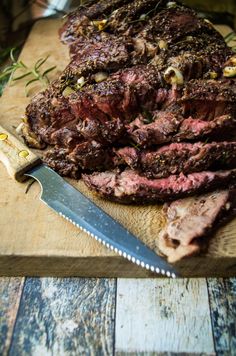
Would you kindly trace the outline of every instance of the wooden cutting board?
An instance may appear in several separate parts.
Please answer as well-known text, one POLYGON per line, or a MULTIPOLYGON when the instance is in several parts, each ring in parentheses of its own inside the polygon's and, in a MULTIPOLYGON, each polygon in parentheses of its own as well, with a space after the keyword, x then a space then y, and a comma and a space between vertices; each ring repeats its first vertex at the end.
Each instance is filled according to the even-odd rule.
MULTIPOLYGON (((25 275, 30 276, 75 276, 98 277, 150 277, 156 275, 129 262, 123 258, 109 251, 86 234, 58 216, 40 201, 40 189, 37 183, 33 184, 26 195, 27 183, 18 183, 10 179, 4 167, 0 165, 0 184, 1 188, 0 201, 0 275, 11 276, 25 275)), ((236 276, 236 219, 221 229, 213 236, 207 254, 186 259, 178 263, 177 267, 185 277, 216 276, 236 276)), ((96 202, 101 207, 157 252, 157 240, 158 234, 163 224, 163 218, 161 214, 161 206, 126 206, 105 201, 90 193, 82 182, 70 181, 73 185, 96 202)), ((57 69, 51 75, 51 79, 55 78, 64 68, 69 60, 67 48, 59 42, 57 31, 60 25, 60 20, 42 20, 36 23, 21 54, 21 58, 27 65, 32 66, 38 58, 50 55, 46 67, 57 64, 57 69)), ((0 102, 0 124, 16 135, 15 129, 21 121, 26 106, 30 99, 25 97, 24 88, 25 84, 24 80, 16 82, 5 90, 0 102)), ((31 96, 41 88, 36 86, 31 89, 31 96)), ((229 31, 224 27, 220 28, 224 31, 229 31)))

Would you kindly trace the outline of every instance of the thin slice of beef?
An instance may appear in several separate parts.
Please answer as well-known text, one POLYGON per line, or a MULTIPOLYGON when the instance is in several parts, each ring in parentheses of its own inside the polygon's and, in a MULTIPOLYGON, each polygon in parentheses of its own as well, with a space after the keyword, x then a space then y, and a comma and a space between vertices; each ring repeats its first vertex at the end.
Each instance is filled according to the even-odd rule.
POLYGON ((80 29, 80 28, 89 24, 91 20, 100 19, 104 19, 112 12, 124 4, 128 3, 131 0, 113 0, 109 1, 105 0, 101 0, 91 4, 91 6, 79 6, 77 10, 68 15, 66 21, 59 31, 59 33, 62 43, 69 44, 76 40, 79 35, 84 33, 80 29))
POLYGON ((236 88, 234 83, 228 80, 190 80, 184 87, 183 94, 179 100, 179 104, 180 104, 182 108, 182 112, 185 117, 191 116, 198 119, 205 120, 209 121, 216 117, 224 115, 231 115, 236 118, 236 88))
POLYGON ((204 75, 207 78, 211 78, 211 74, 219 78, 222 74, 222 68, 225 61, 232 55, 232 51, 227 46, 222 36, 208 23, 202 19, 198 18, 194 11, 182 6, 176 6, 176 7, 162 10, 154 18, 149 20, 147 25, 137 35, 134 39, 134 44, 135 50, 138 55, 133 58, 134 62, 140 60, 140 56, 144 60, 146 57, 150 59, 152 64, 157 66, 160 71, 164 70, 171 66, 180 71, 185 81, 195 78, 200 78, 204 75))
POLYGON ((115 36, 109 35, 102 33, 97 41, 87 41, 81 45, 77 44, 77 48, 70 63, 65 69, 59 79, 60 79, 62 86, 62 91, 65 86, 75 87, 79 84, 77 82, 82 76, 87 83, 95 83, 94 74, 102 71, 108 74, 121 68, 128 65, 130 58, 130 53, 133 49, 131 40, 128 37, 124 43, 124 38, 119 38, 115 36))
POLYGON ((135 0, 125 5, 113 12, 109 18, 108 23, 107 30, 115 33, 119 33, 123 34, 127 32, 132 35, 142 29, 143 25, 147 23, 147 21, 163 8, 164 8, 168 0, 145 0, 147 1, 139 0, 135 0))
POLYGON ((203 171, 230 168, 236 168, 236 142, 219 142, 205 143, 199 142, 194 144, 188 143, 175 143, 153 150, 142 150, 132 147, 126 147, 118 149, 115 152, 118 157, 119 165, 124 163, 133 169, 135 169, 149 178, 160 178, 167 177, 172 174, 177 174, 182 173, 186 174, 203 171))
POLYGON ((112 156, 112 152, 110 148, 102 146, 100 143, 93 140, 89 141, 86 141, 76 145, 74 149, 70 152, 68 156, 69 160, 77 165, 79 165, 81 170, 104 170, 111 168, 113 165, 112 156))
POLYGON ((25 124, 25 128, 23 133, 24 137, 29 144, 37 148, 44 148, 45 144, 56 145, 63 147, 67 147, 74 146, 74 144, 82 139, 82 137, 79 133, 76 128, 77 121, 70 109, 68 99, 62 95, 56 93, 49 88, 49 89, 34 96, 29 105, 27 106, 26 111, 27 122, 25 124), (32 136, 34 140, 31 139, 32 136))
POLYGON ((91 189, 95 191, 100 195, 105 198, 122 203, 148 203, 155 202, 155 203, 173 200, 183 197, 213 190, 219 187, 223 188, 228 186, 230 184, 235 184, 236 173, 236 169, 212 172, 210 171, 203 171, 199 173, 194 173, 186 175, 182 173, 178 175, 172 175, 166 178, 158 179, 149 179, 135 171, 130 169, 127 169, 121 173, 119 170, 109 171, 98 173, 96 172, 90 175, 83 174, 82 177, 87 186, 91 189))
POLYGON ((46 152, 43 158, 44 162, 51 168, 58 172, 60 175, 64 176, 68 176, 75 179, 79 179, 81 175, 81 171, 80 167, 73 162, 71 162, 68 158, 69 153, 69 149, 62 148, 57 146, 54 147, 46 152))
MULTIPOLYGON (((211 34, 216 32, 212 25, 197 16, 197 13, 193 10, 189 8, 179 5, 181 6, 170 7, 172 8, 164 8, 156 15, 151 19, 148 20, 148 22, 141 32, 140 30, 138 37, 142 38, 151 43, 156 41, 156 43, 160 40, 164 40, 170 45, 176 42, 181 39, 185 36, 193 34, 197 35, 199 33, 209 33, 211 34)), ((220 34, 217 36, 222 38, 220 34)))
POLYGON ((141 147, 149 147, 153 145, 159 145, 164 143, 191 140, 205 140, 211 138, 217 140, 221 140, 226 135, 232 132, 236 127, 236 119, 229 115, 224 115, 217 117, 210 121, 206 121, 199 119, 194 119, 191 117, 185 119, 182 115, 170 112, 157 111, 153 113, 150 120, 147 120, 143 115, 139 115, 136 119, 129 124, 126 125, 126 129, 129 137, 141 147))
POLYGON ((207 236, 220 224, 227 221, 236 214, 236 192, 235 188, 230 190, 222 190, 194 197, 178 200, 164 206, 163 211, 167 221, 165 226, 158 238, 158 245, 160 252, 167 256, 169 262, 174 263, 185 257, 201 252, 208 243, 207 236))
POLYGON ((174 100, 173 91, 164 88, 160 88, 160 73, 154 67, 136 66, 137 67, 128 68, 113 74, 107 81, 88 87, 84 90, 71 95, 68 99, 71 111, 76 118, 78 118, 77 130, 83 137, 92 139, 106 143, 113 142, 121 137, 125 130, 125 124, 131 121, 140 110, 146 109, 150 110, 157 108, 165 102, 174 100))
POLYGON ((57 145, 53 148, 48 150, 44 158, 44 162, 50 167, 55 170, 62 175, 66 175, 75 178, 79 178, 81 172, 86 171, 96 171, 109 169, 113 167, 112 150, 106 147, 104 147, 99 143, 95 141, 91 140, 76 144, 74 147, 68 148, 62 148, 57 145))

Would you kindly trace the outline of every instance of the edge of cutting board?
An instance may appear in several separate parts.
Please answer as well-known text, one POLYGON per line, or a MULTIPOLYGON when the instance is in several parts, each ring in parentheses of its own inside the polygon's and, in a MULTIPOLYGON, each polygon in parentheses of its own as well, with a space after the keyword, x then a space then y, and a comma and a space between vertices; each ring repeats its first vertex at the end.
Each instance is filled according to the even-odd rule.
MULTIPOLYGON (((141 268, 120 257, 113 256, 109 257, 102 256, 98 257, 77 257, 49 256, 35 256, 5 255, 0 257, 0 276, 14 276, 65 277, 80 277, 133 278, 149 278, 162 277, 143 268, 141 268)), ((236 274, 236 258, 215 258, 211 257, 207 259, 205 256, 198 256, 191 259, 185 259, 176 264, 176 266, 181 276, 188 278, 203 277, 234 277, 236 274)))

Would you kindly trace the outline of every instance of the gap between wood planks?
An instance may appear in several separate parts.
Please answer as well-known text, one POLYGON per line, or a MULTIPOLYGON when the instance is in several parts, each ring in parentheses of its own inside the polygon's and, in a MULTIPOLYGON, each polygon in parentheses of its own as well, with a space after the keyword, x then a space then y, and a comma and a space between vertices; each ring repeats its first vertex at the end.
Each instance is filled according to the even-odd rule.
POLYGON ((163 279, 118 279, 116 284, 116 279, 52 278, 26 278, 25 283, 23 278, 0 278, 0 354, 13 356, 18 354, 31 355, 76 355, 80 354, 91 355, 134 354, 147 355, 194 354, 198 355, 231 354, 236 348, 235 324, 236 316, 236 279, 207 279, 181 279, 177 280, 163 279))

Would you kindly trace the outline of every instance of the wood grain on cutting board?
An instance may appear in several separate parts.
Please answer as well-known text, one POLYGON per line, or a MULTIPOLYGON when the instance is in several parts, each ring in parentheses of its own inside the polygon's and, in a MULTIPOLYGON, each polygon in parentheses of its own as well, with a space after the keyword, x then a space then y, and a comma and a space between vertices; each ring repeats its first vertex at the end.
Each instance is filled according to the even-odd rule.
MULTIPOLYGON (((40 189, 37 183, 33 184, 26 195, 27 183, 17 183, 10 178, 2 164, 0 170, 0 184, 1 188, 0 201, 0 275, 76 276, 111 277, 141 277, 154 276, 151 272, 137 266, 109 251, 89 236, 58 216, 40 201, 40 189)), ((217 231, 211 240, 207 254, 186 259, 178 263, 177 267, 184 276, 232 276, 236 274, 236 220, 233 221, 217 231)), ((158 234, 164 222, 161 213, 161 206, 156 205, 142 206, 127 206, 102 200, 89 191, 82 182, 68 180, 77 188, 91 198, 106 211, 152 248, 156 249, 158 234)), ((50 74, 52 80, 65 68, 69 60, 67 47, 62 45, 59 41, 57 31, 61 23, 59 20, 43 20, 36 23, 21 54, 21 58, 28 65, 33 65, 38 58, 50 55, 46 67, 56 64, 58 69, 50 74)), ((24 80, 16 82, 5 90, 0 102, 0 124, 16 135, 15 129, 19 124, 30 98, 25 97, 24 80)), ((36 86, 31 89, 31 95, 39 90, 36 86)), ((222 31, 227 31, 226 27, 221 27, 222 31)))

